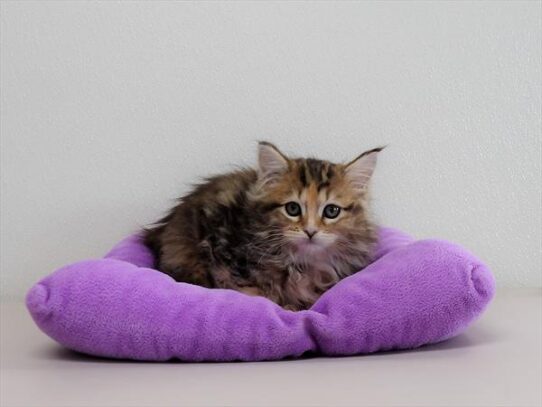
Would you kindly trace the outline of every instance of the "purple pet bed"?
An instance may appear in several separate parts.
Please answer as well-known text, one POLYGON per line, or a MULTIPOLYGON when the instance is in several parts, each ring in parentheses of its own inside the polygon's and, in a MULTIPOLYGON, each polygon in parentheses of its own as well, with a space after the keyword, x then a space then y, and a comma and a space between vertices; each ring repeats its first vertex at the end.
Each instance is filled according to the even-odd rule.
POLYGON ((27 306, 35 322, 46 334, 66 347, 81 352, 102 357, 162 361, 174 358, 186 361, 272 360, 312 352, 328 355, 353 355, 395 349, 408 349, 445 340, 460 333, 481 314, 493 297, 495 285, 492 273, 478 260, 458 245, 438 240, 416 240, 394 229, 382 229, 375 261, 363 271, 344 279, 322 296, 310 310, 295 312, 285 310, 265 298, 248 296, 232 290, 212 289, 176 282, 170 277, 151 268, 153 263, 152 255, 136 235, 123 240, 103 259, 80 262, 61 268, 32 287, 26 298, 27 306))

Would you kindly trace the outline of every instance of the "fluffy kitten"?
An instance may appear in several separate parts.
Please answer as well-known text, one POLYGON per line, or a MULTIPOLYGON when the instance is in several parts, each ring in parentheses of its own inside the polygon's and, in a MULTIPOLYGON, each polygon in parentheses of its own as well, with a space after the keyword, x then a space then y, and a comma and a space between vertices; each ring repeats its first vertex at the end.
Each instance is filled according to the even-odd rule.
POLYGON ((366 151, 348 164, 336 164, 318 159, 288 158, 270 143, 260 142, 257 169, 245 169, 209 178, 190 193, 179 200, 179 204, 153 227, 145 230, 145 242, 155 254, 157 268, 178 281, 214 288, 228 288, 254 295, 264 296, 286 308, 296 310, 308 308, 328 289, 341 279, 363 269, 371 260, 372 250, 376 240, 375 227, 368 215, 368 184, 376 164, 377 155, 381 148, 366 151))

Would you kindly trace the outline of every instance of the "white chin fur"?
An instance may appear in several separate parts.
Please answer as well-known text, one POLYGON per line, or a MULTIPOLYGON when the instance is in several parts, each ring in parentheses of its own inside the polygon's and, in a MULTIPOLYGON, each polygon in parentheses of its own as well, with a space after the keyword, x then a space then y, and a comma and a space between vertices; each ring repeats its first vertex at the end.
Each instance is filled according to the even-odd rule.
POLYGON ((325 245, 315 242, 303 242, 296 245, 296 248, 293 254, 295 258, 299 261, 304 262, 310 262, 318 260, 323 260, 323 258, 327 258, 327 251, 325 245))

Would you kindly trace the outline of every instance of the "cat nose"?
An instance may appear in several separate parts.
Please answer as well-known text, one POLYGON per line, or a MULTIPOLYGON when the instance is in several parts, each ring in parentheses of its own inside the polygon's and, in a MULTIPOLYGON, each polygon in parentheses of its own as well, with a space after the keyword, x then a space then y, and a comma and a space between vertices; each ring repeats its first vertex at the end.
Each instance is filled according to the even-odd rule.
POLYGON ((312 238, 317 232, 317 230, 311 229, 305 229, 304 231, 306 235, 307 235, 309 239, 313 239, 312 238))

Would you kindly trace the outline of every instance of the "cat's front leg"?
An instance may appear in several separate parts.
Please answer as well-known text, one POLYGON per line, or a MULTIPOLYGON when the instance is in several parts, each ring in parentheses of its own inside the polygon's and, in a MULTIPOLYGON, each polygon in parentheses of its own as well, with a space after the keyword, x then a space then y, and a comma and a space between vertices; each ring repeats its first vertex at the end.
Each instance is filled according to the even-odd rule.
POLYGON ((264 296, 260 289, 256 287, 252 286, 245 286, 243 287, 238 287, 237 290, 245 294, 252 296, 264 296))

